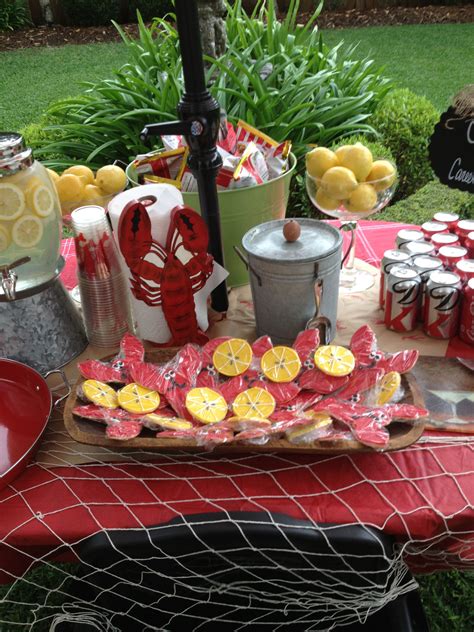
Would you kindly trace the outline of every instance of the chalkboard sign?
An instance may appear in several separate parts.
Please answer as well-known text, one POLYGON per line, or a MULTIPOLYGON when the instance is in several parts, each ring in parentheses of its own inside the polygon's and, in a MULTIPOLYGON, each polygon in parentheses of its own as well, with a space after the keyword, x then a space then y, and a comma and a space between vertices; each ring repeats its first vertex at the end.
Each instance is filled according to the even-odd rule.
POLYGON ((474 115, 472 111, 466 112, 460 112, 458 108, 450 107, 441 117, 440 121, 435 127, 434 133, 430 140, 429 153, 432 167, 441 182, 452 188, 474 193, 474 115))

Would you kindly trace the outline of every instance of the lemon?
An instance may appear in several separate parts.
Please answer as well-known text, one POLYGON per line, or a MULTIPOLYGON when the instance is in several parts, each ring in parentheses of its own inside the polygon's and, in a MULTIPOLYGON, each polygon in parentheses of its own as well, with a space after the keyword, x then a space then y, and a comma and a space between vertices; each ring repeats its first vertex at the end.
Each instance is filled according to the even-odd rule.
POLYGON ((113 388, 102 382, 90 379, 92 380, 86 380, 81 386, 83 394, 86 399, 99 406, 110 409, 114 409, 118 407, 118 403, 117 394, 113 388))
POLYGON ((290 347, 282 346, 276 346, 268 350, 261 358, 261 367, 264 374, 268 379, 274 382, 289 382, 296 378, 301 368, 301 361, 296 351, 290 347))
POLYGON ((314 356, 315 365, 323 372, 328 375, 340 377, 348 375, 353 371, 355 364, 355 358, 351 351, 342 346, 332 345, 325 345, 327 346, 322 346, 317 349, 314 356))
POLYGON ((317 147, 306 154, 306 169, 310 176, 320 179, 327 170, 338 165, 338 160, 334 152, 327 148, 323 147, 317 147))
POLYGON ((401 377, 399 373, 395 371, 391 371, 385 375, 382 379, 380 388, 380 392, 377 399, 377 405, 381 406, 385 404, 391 400, 399 388, 401 383, 401 377))
POLYGON ((357 188, 358 183, 352 171, 344 167, 335 166, 337 167, 330 168, 323 176, 321 182, 321 188, 327 196, 337 200, 345 199, 349 197, 353 190, 357 188))
POLYGON ((64 171, 63 175, 71 174, 76 175, 83 179, 84 185, 90 184, 94 184, 94 174, 92 170, 88 167, 83 165, 73 165, 64 171))
POLYGON ((377 192, 371 184, 362 183, 352 192, 349 198, 347 206, 348 210, 355 212, 367 212, 374 208, 377 202, 377 192))
POLYGON ((124 170, 115 165, 108 165, 99 169, 96 174, 95 183, 98 186, 107 194, 115 194, 120 192, 125 188, 127 180, 124 170))
POLYGON ((340 165, 346 152, 352 145, 343 145, 336 150, 335 149, 335 154, 338 160, 338 161, 340 165))
POLYGON ((227 414, 228 410, 227 404, 223 396, 211 389, 206 387, 195 388, 188 392, 185 404, 188 411, 194 418, 204 423, 215 423, 223 420, 227 414))
POLYGON ((244 391, 237 396, 232 404, 232 408, 235 415, 240 418, 245 418, 256 419, 261 418, 266 419, 274 412, 276 404, 274 397, 264 389, 258 387, 254 387, 244 391))
POLYGON ((6 227, 0 226, 0 253, 5 251, 9 246, 11 241, 10 233, 6 227))
POLYGON ((21 216, 25 208, 25 197, 23 192, 17 185, 10 183, 0 183, 0 220, 5 220, 9 221, 14 220, 21 216))
POLYGON ((55 184, 61 204, 74 201, 79 202, 82 198, 83 192, 85 187, 82 179, 78 176, 74 174, 63 174, 58 179, 55 184))
POLYGON ((26 192, 26 199, 29 209, 35 212, 39 217, 47 217, 53 212, 55 203, 54 197, 50 189, 43 184, 40 184, 26 192))
POLYGON ((220 373, 227 376, 236 376, 245 372, 250 365, 252 358, 252 349, 248 342, 242 339, 234 338, 221 343, 215 350, 213 356, 213 364, 220 373))
POLYGON ((378 160, 373 162, 372 168, 366 179, 367 182, 371 182, 376 191, 382 191, 392 186, 395 181, 396 173, 394 166, 388 160, 378 160))
POLYGON ((356 143, 355 145, 350 146, 342 152, 342 155, 340 161, 341 166, 351 170, 358 181, 364 181, 372 169, 373 159, 371 151, 366 147, 360 143, 356 143))
POLYGON ((151 413, 158 408, 160 401, 160 397, 157 392, 141 386, 135 383, 131 383, 118 391, 117 395, 119 406, 128 412, 137 414, 142 413, 146 414, 151 413))
POLYGON ((84 189, 82 198, 82 202, 85 205, 96 205, 103 206, 105 201, 105 195, 103 191, 97 186, 93 184, 87 184, 84 189))
POLYGON ((39 243, 43 235, 43 223, 36 215, 24 215, 17 219, 12 229, 12 238, 14 243, 18 246, 26 248, 31 248, 39 243))
POLYGON ((317 204, 324 210, 332 211, 337 209, 340 203, 339 200, 334 199, 329 196, 320 188, 317 192, 315 198, 317 204))
POLYGON ((58 173, 51 169, 47 168, 47 172, 51 179, 53 183, 56 183, 59 178, 60 177, 58 173))

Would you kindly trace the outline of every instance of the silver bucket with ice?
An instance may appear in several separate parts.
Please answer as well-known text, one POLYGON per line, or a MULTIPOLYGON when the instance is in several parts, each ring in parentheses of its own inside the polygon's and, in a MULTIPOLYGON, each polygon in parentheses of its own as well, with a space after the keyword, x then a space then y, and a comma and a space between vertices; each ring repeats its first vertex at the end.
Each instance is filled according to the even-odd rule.
POLYGON ((248 231, 241 241, 246 254, 240 253, 248 267, 255 313, 257 336, 269 335, 276 344, 291 344, 299 332, 307 327, 317 327, 321 333, 321 340, 327 344, 335 337, 339 282, 342 254, 342 236, 339 230, 328 224, 318 220, 304 218, 295 220, 300 224, 301 232, 296 241, 287 241, 283 234, 283 228, 287 220, 279 220, 263 223, 248 231))

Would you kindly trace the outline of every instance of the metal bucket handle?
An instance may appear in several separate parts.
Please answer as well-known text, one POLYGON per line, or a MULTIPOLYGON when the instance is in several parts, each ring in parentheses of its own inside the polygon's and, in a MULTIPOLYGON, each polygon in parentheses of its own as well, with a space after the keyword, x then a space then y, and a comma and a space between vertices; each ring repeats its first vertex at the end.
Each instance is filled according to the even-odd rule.
MULTIPOLYGON (((47 379, 50 375, 55 374, 59 374, 63 380, 63 384, 59 388, 66 387, 67 391, 66 394, 55 400, 53 406, 56 407, 62 402, 70 396, 72 389, 71 385, 62 369, 54 369, 44 374, 44 379, 47 379)), ((54 389, 50 389, 51 391, 54 389)))
POLYGON ((262 286, 262 280, 260 276, 250 264, 249 260, 248 259, 245 255, 240 249, 239 247, 234 245, 233 248, 237 255, 242 261, 248 270, 250 270, 252 273, 256 278, 259 286, 262 286))

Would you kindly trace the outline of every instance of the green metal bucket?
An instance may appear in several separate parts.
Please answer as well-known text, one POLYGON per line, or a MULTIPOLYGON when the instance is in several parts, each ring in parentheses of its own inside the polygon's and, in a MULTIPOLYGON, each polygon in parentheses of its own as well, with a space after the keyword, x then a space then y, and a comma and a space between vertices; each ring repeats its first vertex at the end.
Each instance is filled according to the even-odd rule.
MULTIPOLYGON (((248 273, 243 263, 236 254, 233 247, 241 245, 243 235, 253 227, 267 221, 285 218, 289 194, 290 182, 296 167, 296 157, 290 153, 290 169, 279 177, 263 184, 241 189, 235 189, 218 192, 225 266, 229 273, 227 283, 229 287, 243 286, 249 282, 248 273)), ((199 194, 183 192, 184 203, 200 213, 199 194)), ((126 169, 128 179, 132 186, 139 186, 135 170, 131 162, 126 169)))

